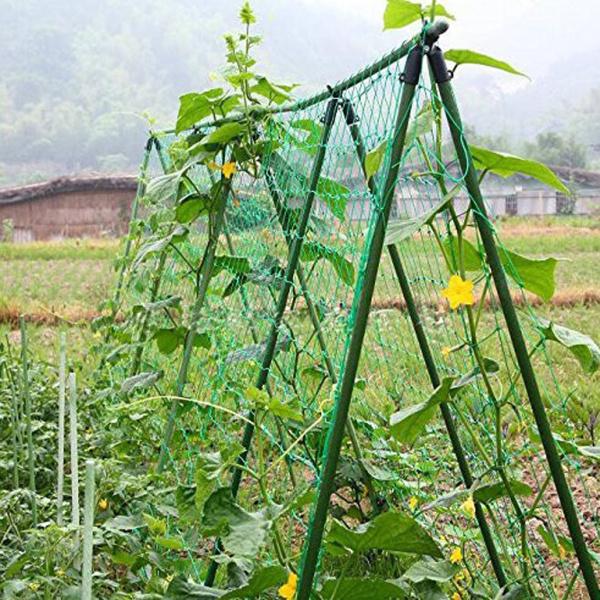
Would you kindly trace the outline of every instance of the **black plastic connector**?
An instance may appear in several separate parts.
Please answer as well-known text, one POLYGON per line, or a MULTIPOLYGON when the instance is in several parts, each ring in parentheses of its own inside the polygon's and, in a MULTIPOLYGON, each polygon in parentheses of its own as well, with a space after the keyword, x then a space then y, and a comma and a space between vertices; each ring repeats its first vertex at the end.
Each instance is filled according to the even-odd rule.
POLYGON ((444 20, 437 20, 429 26, 425 34, 424 42, 427 47, 431 48, 439 40, 440 36, 444 34, 449 28, 449 23, 444 20))
POLYGON ((448 70, 446 62, 442 51, 439 46, 433 46, 428 53, 428 60, 436 83, 439 84, 447 82, 452 79, 452 72, 448 70))
POLYGON ((416 45, 409 53, 406 60, 405 67, 401 80, 405 83, 416 86, 419 82, 421 74, 422 64, 423 47, 420 45, 416 45))

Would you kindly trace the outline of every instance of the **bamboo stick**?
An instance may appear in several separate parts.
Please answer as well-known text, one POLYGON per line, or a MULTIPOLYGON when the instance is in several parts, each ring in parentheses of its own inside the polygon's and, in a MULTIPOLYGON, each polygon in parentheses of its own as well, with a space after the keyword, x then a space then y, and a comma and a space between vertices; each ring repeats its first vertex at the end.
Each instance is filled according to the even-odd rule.
POLYGON ((78 527, 80 523, 79 510, 79 492, 78 469, 78 445, 77 422, 77 401, 76 378, 75 373, 71 372, 69 375, 69 405, 70 427, 70 452, 71 474, 72 524, 78 527))
POLYGON ((81 600, 92 600, 92 594, 93 536, 95 486, 95 464, 93 460, 86 460, 85 483, 84 510, 83 541, 82 574, 81 595, 81 600))
POLYGON ((58 430, 57 485, 57 525, 63 526, 64 475, 64 452, 65 430, 65 407, 66 385, 66 334, 61 331, 59 345, 59 387, 58 410, 58 430))

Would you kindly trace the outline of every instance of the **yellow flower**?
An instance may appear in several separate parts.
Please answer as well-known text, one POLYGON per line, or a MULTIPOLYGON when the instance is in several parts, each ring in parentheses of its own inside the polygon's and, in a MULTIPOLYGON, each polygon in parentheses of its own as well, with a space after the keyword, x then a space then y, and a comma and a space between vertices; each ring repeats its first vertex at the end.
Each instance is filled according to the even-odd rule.
POLYGON ((221 169, 219 165, 214 161, 210 161, 207 166, 208 166, 209 169, 214 170, 219 170, 221 169))
POLYGON ((63 577, 65 576, 65 572, 64 570, 59 568, 59 569, 56 570, 56 576, 59 577, 63 577))
POLYGON ((450 304, 451 309, 456 309, 463 305, 473 305, 475 301, 474 292, 473 294, 474 283, 469 280, 463 280, 459 275, 453 275, 449 281, 448 287, 442 291, 442 296, 448 299, 450 304))
POLYGON ((452 352, 452 348, 446 346, 441 349, 441 353, 444 358, 447 358, 450 354, 452 352))
POLYGON ((559 543, 559 549, 558 547, 559 553, 559 557, 562 561, 563 560, 567 557, 567 552, 565 548, 561 545, 559 543))
POLYGON ((287 600, 293 600, 296 594, 297 582, 297 575, 294 573, 290 573, 287 582, 282 586, 278 589, 279 596, 287 600))
POLYGON ((108 501, 104 498, 103 498, 99 500, 98 505, 99 509, 103 511, 107 510, 107 509, 109 505, 108 501))
POLYGON ((454 564, 456 564, 462 561, 463 557, 462 551, 460 547, 455 547, 450 556, 450 562, 454 564))
POLYGON ((36 582, 32 582, 28 584, 29 589, 34 592, 38 590, 40 586, 40 584, 36 582))
POLYGON ((236 172, 236 164, 233 162, 227 162, 222 166, 221 170, 223 174, 223 175, 226 179, 230 179, 232 175, 236 172))
POLYGON ((408 503, 411 510, 414 511, 418 504, 418 500, 416 497, 412 496, 409 500, 409 502, 408 503))
POLYGON ((470 518, 474 518, 475 516, 475 504, 472 496, 469 496, 466 501, 462 503, 461 508, 465 514, 469 516, 470 518))
POLYGON ((451 600, 461 600, 461 594, 460 596, 459 592, 454 592, 451 600))

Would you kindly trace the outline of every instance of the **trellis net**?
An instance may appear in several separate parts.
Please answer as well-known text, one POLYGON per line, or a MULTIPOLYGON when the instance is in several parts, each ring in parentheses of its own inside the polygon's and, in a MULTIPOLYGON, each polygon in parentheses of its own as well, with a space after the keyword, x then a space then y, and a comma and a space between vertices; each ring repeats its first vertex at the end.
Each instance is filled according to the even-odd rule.
MULTIPOLYGON (((445 105, 426 73, 417 84, 411 116, 401 108, 404 60, 391 55, 335 95, 326 94, 270 115, 259 135, 270 142, 259 160, 257 177, 240 170, 227 180, 220 175, 221 164, 193 167, 176 193, 171 190, 181 148, 218 127, 210 124, 182 134, 154 134, 144 177, 148 181, 131 234, 118 300, 120 343, 109 360, 112 379, 121 383, 130 411, 150 403, 156 410, 139 425, 148 429, 148 453, 172 484, 178 512, 168 515, 167 552, 178 552, 190 578, 223 586, 232 564, 244 570, 257 559, 296 571, 316 558, 301 552, 313 530, 312 510, 322 479, 328 440, 349 358, 358 349, 351 344, 366 280, 378 271, 348 422, 329 504, 329 525, 318 558, 317 589, 323 598, 332 596, 331 578, 369 572, 397 582, 399 589, 425 594, 432 582, 406 579, 411 552, 381 558, 377 545, 350 561, 341 549, 343 534, 385 513, 412 515, 436 541, 433 559, 450 559, 458 547, 461 556, 446 583, 461 595, 494 595, 499 583, 519 584, 529 597, 585 597, 584 584, 540 441, 477 228, 471 222, 475 212, 454 149, 435 124, 445 105), (461 263, 483 300, 471 310, 451 310, 442 294, 461 263), (384 254, 372 256, 373 242, 384 209, 386 177, 397 166, 384 254), (204 215, 199 197, 217 185, 227 197, 223 218, 204 215), (401 431, 406 410, 430 402, 426 424, 408 439, 401 431), (399 112, 408 122, 400 163, 392 164, 399 112), (435 388, 456 387, 443 404, 430 401, 435 388), (457 462, 456 449, 461 449, 472 478, 467 482, 457 462), (490 548, 496 552, 500 569, 490 561, 490 548), (410 288, 410 298, 400 286, 399 275, 410 288), (290 264, 294 247, 299 252, 297 264, 290 264), (491 532, 485 544, 481 524, 491 532)), ((598 488, 590 458, 566 438, 569 432, 563 414, 569 399, 558 383, 546 329, 531 307, 522 265, 496 236, 551 422, 558 432, 555 436, 589 550, 598 552, 598 517, 590 503, 598 488)), ((559 349, 554 360, 566 360, 559 349)))

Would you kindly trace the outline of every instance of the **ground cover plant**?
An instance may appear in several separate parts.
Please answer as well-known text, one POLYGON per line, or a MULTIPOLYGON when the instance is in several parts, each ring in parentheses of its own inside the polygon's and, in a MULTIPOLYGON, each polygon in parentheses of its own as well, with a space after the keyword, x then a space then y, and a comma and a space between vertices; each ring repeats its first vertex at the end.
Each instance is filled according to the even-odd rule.
MULTIPOLYGON (((579 240, 568 234, 582 222, 560 221, 561 234, 538 233, 573 250, 577 267, 566 270, 527 234, 499 237, 478 196, 478 182, 491 172, 506 176, 519 171, 569 194, 551 170, 538 163, 467 145, 436 40, 446 27, 435 17, 452 18, 442 6, 390 0, 384 19, 388 29, 424 20, 423 32, 372 67, 309 100, 292 102, 293 85, 274 83, 260 73, 253 58, 255 16, 247 2, 240 11, 242 33, 226 36, 227 64, 218 88, 183 95, 175 130, 151 135, 141 169, 144 185, 135 203, 130 233, 117 260, 113 294, 108 294, 106 262, 112 246, 0 248, 13 265, 35 261, 66 275, 73 250, 106 298, 88 333, 72 327, 57 357, 57 337, 22 320, 4 341, 2 364, 3 433, 2 562, 6 597, 91 597, 126 598, 465 598, 594 598, 598 555, 598 401, 593 378, 600 363, 600 351, 592 338, 594 301, 589 278, 597 246, 594 232, 579 240), (96 492, 88 485, 82 541, 76 484, 69 512, 56 489, 75 480, 85 457, 96 460, 96 492), (573 312, 554 304, 557 269, 571 289, 573 312), (49 448, 68 428, 71 468, 49 448), (519 309, 517 332, 528 342, 524 354, 515 341, 514 305, 519 309), (69 423, 56 417, 57 397, 68 403, 69 423)), ((520 74, 507 64, 478 53, 458 49, 445 54, 459 72, 468 62, 520 74)), ((39 291, 39 306, 52 305, 50 322, 65 323, 65 308, 55 306, 59 291, 39 291)), ((20 308, 18 292, 5 312, 8 326, 20 308)), ((89 316, 82 304, 79 315, 66 318, 71 326, 89 316)))

